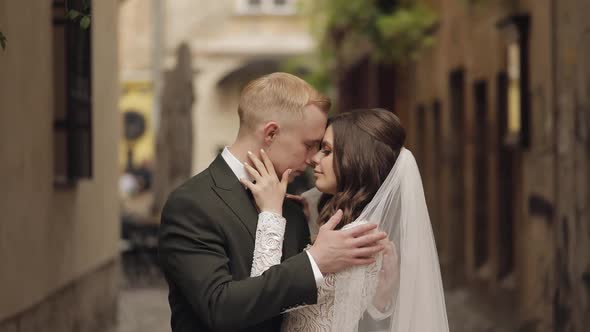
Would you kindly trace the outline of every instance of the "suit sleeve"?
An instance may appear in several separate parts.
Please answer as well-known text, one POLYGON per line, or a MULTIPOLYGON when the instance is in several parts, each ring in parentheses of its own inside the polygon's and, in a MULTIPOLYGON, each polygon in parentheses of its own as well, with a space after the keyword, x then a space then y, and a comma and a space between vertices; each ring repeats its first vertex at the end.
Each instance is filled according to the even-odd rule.
POLYGON ((160 233, 159 251, 162 267, 168 279, 175 283, 190 303, 195 313, 212 330, 229 330, 251 326, 274 317, 289 308, 304 304, 317 303, 317 291, 313 274, 308 257, 304 252, 287 259, 281 264, 270 267, 263 275, 234 281, 229 266, 229 259, 224 247, 224 236, 220 229, 194 201, 181 196, 171 196, 163 209, 160 233))

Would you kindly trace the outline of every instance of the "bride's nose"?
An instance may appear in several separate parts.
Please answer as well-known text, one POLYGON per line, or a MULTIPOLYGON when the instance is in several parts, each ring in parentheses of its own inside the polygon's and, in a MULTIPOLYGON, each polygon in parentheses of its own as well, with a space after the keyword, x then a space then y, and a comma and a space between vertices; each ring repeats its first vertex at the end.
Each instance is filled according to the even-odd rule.
POLYGON ((308 165, 311 167, 314 167, 319 163, 320 159, 320 153, 319 151, 313 155, 308 161, 308 165))

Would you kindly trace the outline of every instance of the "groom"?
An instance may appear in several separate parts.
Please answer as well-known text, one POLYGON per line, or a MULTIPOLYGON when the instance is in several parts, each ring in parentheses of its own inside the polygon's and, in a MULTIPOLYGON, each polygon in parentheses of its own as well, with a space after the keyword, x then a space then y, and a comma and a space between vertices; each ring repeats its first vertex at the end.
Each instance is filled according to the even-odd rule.
POLYGON ((257 152, 264 147, 279 175, 291 168, 291 177, 304 172, 321 141, 325 130, 330 101, 301 79, 287 73, 273 73, 250 82, 242 91, 238 108, 240 127, 236 141, 218 156, 207 169, 190 179, 170 194, 162 213, 159 246, 161 265, 170 288, 169 299, 172 315, 171 325, 173 332, 219 331, 280 331, 281 313, 296 306, 317 303, 317 287, 326 273, 334 273, 351 266, 369 263, 372 259, 358 256, 357 248, 370 247, 375 254, 383 248, 377 243, 384 235, 373 231, 374 225, 359 226, 355 235, 333 230, 340 217, 338 213, 321 230, 311 250, 303 251, 309 241, 309 230, 302 209, 291 201, 284 201, 283 214, 287 220, 283 248, 283 263, 272 267, 259 277, 250 277, 258 216, 257 208, 251 195, 238 180, 248 176, 242 163, 248 160, 247 151, 257 152))

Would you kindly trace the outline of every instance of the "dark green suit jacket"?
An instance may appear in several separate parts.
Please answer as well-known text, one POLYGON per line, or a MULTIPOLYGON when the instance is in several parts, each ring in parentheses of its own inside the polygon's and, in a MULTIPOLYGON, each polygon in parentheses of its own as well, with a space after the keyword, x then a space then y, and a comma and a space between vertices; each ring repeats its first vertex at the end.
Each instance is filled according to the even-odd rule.
POLYGON ((301 209, 294 202, 284 201, 283 214, 287 220, 283 249, 283 263, 272 267, 261 276, 250 278, 258 215, 253 201, 220 154, 206 170, 190 179, 171 193, 163 210, 160 229, 159 248, 160 262, 170 289, 169 296, 172 318, 171 324, 173 332, 222 331, 279 331, 281 322, 281 312, 289 308, 304 304, 312 304, 317 302, 317 288, 309 259, 303 250, 309 241, 309 230, 301 209))

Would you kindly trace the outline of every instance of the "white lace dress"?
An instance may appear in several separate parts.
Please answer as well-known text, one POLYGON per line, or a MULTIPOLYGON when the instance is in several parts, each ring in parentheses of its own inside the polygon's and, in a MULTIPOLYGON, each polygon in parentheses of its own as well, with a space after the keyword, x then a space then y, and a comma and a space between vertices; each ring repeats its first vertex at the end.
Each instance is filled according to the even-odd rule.
MULTIPOLYGON (((306 305, 290 309, 285 314, 281 331, 292 332, 323 332, 332 331, 333 312, 335 296, 335 281, 340 274, 324 274, 324 281, 318 287, 317 303, 313 305, 306 305)), ((256 241, 251 276, 259 276, 271 266, 281 263, 282 249, 286 221, 282 216, 267 212, 261 212, 259 217, 256 235, 256 241)), ((366 269, 366 281, 362 293, 363 298, 358 301, 365 304, 361 314, 366 310, 375 319, 384 319, 391 313, 382 313, 368 303, 375 293, 377 281, 377 275, 380 269, 381 262, 379 258, 376 263, 361 268, 366 269)), ((356 221, 346 226, 347 229, 367 222, 362 221, 356 221)), ((317 236, 317 227, 310 227, 312 240, 317 236)))

